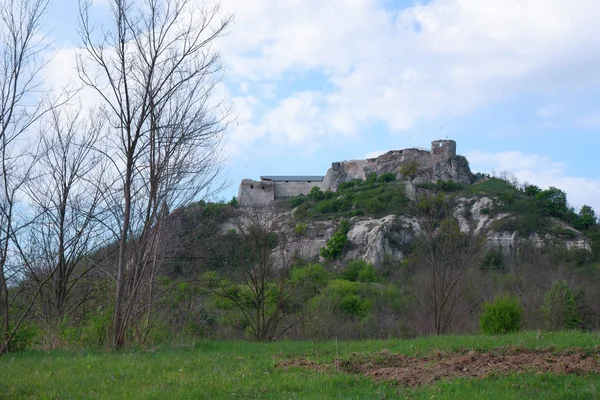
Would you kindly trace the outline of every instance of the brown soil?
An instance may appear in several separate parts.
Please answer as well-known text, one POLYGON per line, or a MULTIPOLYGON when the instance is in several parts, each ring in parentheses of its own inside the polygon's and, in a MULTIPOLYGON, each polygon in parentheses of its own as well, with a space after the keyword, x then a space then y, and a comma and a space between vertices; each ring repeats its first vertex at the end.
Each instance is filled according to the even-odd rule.
POLYGON ((577 349, 561 352, 550 350, 540 350, 536 351, 519 348, 506 348, 485 352, 468 351, 450 352, 438 352, 427 356, 411 357, 386 351, 369 354, 353 354, 351 360, 339 360, 332 366, 327 366, 304 359, 284 360, 277 365, 282 368, 297 367, 312 369, 323 372, 334 367, 345 372, 362 374, 377 381, 392 381, 402 386, 411 387, 426 385, 442 379, 451 379, 460 377, 483 378, 493 374, 505 374, 515 372, 550 372, 562 374, 578 374, 591 372, 600 373, 600 349, 588 350, 577 349))

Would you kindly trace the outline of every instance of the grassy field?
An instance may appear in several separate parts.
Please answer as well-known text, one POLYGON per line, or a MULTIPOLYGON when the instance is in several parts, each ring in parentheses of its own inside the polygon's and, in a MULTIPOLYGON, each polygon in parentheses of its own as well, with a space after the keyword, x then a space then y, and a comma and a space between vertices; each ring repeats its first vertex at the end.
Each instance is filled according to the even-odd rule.
POLYGON ((600 335, 573 332, 551 333, 524 332, 519 334, 496 337, 488 336, 446 336, 407 340, 344 342, 277 342, 269 344, 237 342, 198 342, 193 345, 145 350, 128 350, 118 353, 95 351, 31 351, 8 354, 0 359, 0 399, 248 399, 387 399, 391 398, 514 399, 600 399, 600 373, 562 375, 550 373, 520 373, 496 374, 484 379, 471 379, 441 380, 430 386, 407 388, 390 383, 377 383, 361 375, 336 371, 334 359, 348 360, 355 353, 372 353, 384 350, 407 355, 424 355, 439 351, 466 350, 486 351, 502 347, 515 346, 530 349, 552 349, 556 351, 581 347, 595 352, 600 344, 600 335), (287 369, 276 366, 279 362, 299 357, 322 365, 315 370, 294 367, 287 369))

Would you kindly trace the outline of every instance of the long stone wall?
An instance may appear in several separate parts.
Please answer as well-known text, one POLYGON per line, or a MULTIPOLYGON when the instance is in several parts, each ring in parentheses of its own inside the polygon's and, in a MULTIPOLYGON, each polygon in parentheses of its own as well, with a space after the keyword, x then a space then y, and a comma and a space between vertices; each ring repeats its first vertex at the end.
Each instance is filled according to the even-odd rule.
POLYGON ((291 197, 296 196, 301 194, 306 195, 310 192, 311 189, 316 186, 321 188, 321 181, 301 182, 282 182, 276 181, 274 194, 275 198, 280 198, 291 197))

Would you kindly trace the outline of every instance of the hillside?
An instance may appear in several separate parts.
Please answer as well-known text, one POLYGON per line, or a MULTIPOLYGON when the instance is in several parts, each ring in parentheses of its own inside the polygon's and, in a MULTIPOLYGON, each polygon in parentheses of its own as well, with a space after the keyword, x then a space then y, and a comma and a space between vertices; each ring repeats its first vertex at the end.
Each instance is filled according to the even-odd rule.
MULTIPOLYGON (((134 309, 139 321, 129 333, 132 340, 149 345, 184 337, 267 341, 281 339, 322 339, 409 338, 423 335, 479 332, 483 310, 509 300, 515 303, 520 316, 512 329, 551 330, 571 329, 600 330, 600 301, 596 295, 600 287, 600 229, 593 209, 584 206, 579 212, 568 207, 566 194, 558 188, 541 189, 532 185, 521 185, 513 180, 479 174, 470 175, 469 182, 422 179, 408 166, 398 172, 368 173, 364 179, 346 179, 338 182, 335 191, 314 187, 305 194, 277 199, 261 205, 240 205, 235 197, 230 203, 198 203, 171 211, 157 233, 159 246, 155 247, 152 267, 140 282, 144 285, 134 309)), ((84 347, 106 346, 111 328, 114 281, 107 272, 114 271, 116 247, 106 247, 80 266, 90 269, 74 289, 72 299, 81 303, 54 329, 44 318, 44 297, 52 294, 50 287, 44 290, 12 345, 12 349, 61 345, 84 347)))

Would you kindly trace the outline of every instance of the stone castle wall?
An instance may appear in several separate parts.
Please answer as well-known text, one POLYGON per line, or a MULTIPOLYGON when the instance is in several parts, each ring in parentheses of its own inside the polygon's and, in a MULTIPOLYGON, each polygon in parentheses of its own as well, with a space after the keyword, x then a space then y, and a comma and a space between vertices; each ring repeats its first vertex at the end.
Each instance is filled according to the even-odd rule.
POLYGON ((267 204, 275 200, 275 184, 271 181, 256 181, 248 179, 245 179, 241 182, 238 194, 238 201, 243 205, 251 205, 255 206, 267 204))
POLYGON ((418 172, 412 179, 413 183, 434 182, 441 180, 450 180, 470 184, 473 178, 468 165, 464 160, 456 157, 456 142, 452 140, 437 140, 432 142, 430 151, 416 148, 390 151, 378 157, 364 160, 352 160, 340 162, 334 162, 321 182, 294 181, 288 182, 266 180, 254 181, 247 179, 242 181, 238 197, 241 204, 268 204, 276 199, 308 194, 314 186, 318 186, 324 191, 336 191, 339 184, 357 179, 365 180, 370 173, 382 174, 387 173, 395 173, 401 179, 400 172, 402 165, 410 162, 416 164, 418 172))
POLYGON ((319 181, 309 182, 275 182, 275 190, 274 194, 276 199, 278 198, 291 197, 296 196, 301 194, 305 195, 309 194, 311 189, 316 186, 321 188, 321 182, 319 181))

